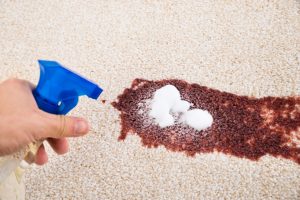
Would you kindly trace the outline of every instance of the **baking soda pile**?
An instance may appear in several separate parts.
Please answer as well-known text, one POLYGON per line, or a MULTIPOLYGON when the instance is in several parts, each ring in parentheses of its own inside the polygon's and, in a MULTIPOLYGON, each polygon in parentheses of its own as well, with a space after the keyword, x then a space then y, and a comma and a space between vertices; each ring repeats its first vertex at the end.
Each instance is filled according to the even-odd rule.
POLYGON ((174 125, 176 123, 181 123, 186 124, 195 129, 199 131, 203 130, 211 126, 213 122, 213 117, 208 111, 200 109, 194 109, 190 110, 191 103, 187 102, 188 101, 181 100, 180 93, 175 86, 171 85, 166 85, 155 92, 153 98, 151 102, 151 106, 149 114, 150 117, 154 118, 155 122, 162 128, 174 125), (179 120, 175 120, 175 116, 180 116, 179 120))

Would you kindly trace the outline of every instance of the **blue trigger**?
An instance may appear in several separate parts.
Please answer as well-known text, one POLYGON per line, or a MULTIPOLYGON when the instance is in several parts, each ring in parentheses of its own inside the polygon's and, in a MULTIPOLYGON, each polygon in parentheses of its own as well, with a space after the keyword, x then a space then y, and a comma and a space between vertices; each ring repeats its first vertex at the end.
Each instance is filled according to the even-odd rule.
POLYGON ((54 114, 61 114, 65 115, 77 105, 79 96, 86 95, 93 99, 97 99, 103 91, 98 85, 92 82, 59 64, 58 62, 52 61, 39 60, 40 72, 40 79, 38 84, 36 88, 33 92, 33 96, 34 96, 38 106, 43 111, 54 114))

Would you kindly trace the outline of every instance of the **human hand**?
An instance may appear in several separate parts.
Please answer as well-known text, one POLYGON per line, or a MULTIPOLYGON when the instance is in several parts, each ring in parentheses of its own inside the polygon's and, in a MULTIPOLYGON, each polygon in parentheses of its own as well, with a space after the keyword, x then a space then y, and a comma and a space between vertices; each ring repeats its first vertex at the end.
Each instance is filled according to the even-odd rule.
MULTIPOLYGON (((32 94, 34 87, 32 84, 24 80, 14 79, 10 79, 0 83, 0 156, 8 155, 16 152, 20 150, 30 143, 46 139, 57 154, 65 154, 68 150, 68 143, 66 137, 75 137, 85 135, 89 130, 88 124, 85 119, 74 117, 60 116, 47 113, 39 109, 32 94)), ((43 145, 42 144, 38 150, 35 160, 35 163, 40 165, 45 164, 48 160, 47 154, 43 145)))

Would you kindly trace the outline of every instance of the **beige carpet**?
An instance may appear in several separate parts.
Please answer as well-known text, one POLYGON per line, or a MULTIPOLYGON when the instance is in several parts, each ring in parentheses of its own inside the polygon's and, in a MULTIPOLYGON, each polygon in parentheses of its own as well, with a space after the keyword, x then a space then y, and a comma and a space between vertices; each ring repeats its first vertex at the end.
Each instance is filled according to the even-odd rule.
POLYGON ((0 80, 15 76, 37 82, 39 74, 36 59, 51 59, 56 60, 99 83, 105 90, 101 98, 109 101, 105 104, 82 98, 80 104, 71 114, 87 117, 93 128, 89 135, 83 138, 70 140, 71 145, 70 152, 66 156, 57 157, 49 148, 50 162, 44 167, 31 167, 26 173, 26 199, 300 199, 300 165, 288 160, 266 156, 258 162, 217 154, 205 154, 190 158, 181 153, 168 152, 164 147, 149 149, 142 147, 139 136, 130 136, 123 142, 117 142, 120 129, 118 113, 110 104, 125 87, 129 87, 133 79, 138 77, 148 79, 176 78, 239 94, 261 96, 274 95, 279 96, 300 94, 300 18, 299 3, 295 0, 279 0, 261 1, 257 0, 151 1, 70 1, 6 1, 0 1, 0 80))

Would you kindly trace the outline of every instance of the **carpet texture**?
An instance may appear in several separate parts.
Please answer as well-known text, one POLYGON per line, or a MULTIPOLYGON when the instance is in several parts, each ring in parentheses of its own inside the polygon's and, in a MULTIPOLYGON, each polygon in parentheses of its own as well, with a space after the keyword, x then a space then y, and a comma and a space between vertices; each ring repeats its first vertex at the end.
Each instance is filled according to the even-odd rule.
POLYGON ((56 60, 98 83, 105 90, 98 102, 81 97, 79 105, 70 114, 87 117, 92 127, 90 134, 82 138, 70 139, 70 152, 63 156, 58 156, 47 146, 49 154, 49 163, 43 167, 32 166, 26 172, 26 199, 300 199, 300 165, 292 161, 264 155, 258 162, 216 153, 198 154, 193 158, 186 156, 182 153, 171 152, 162 147, 151 149, 143 147, 140 138, 135 135, 128 136, 125 141, 119 142, 120 126, 119 112, 110 105, 136 77, 153 80, 174 78, 241 95, 252 95, 256 97, 300 95, 300 21, 299 0, 272 0, 268 1, 248 0, 158 1, 60 1, 56 0, 36 1, 10 1, 2 0, 0 8, 0 81, 10 77, 19 77, 37 83, 40 74, 36 59, 47 59, 56 60), (108 100, 104 105, 100 100, 108 100))

